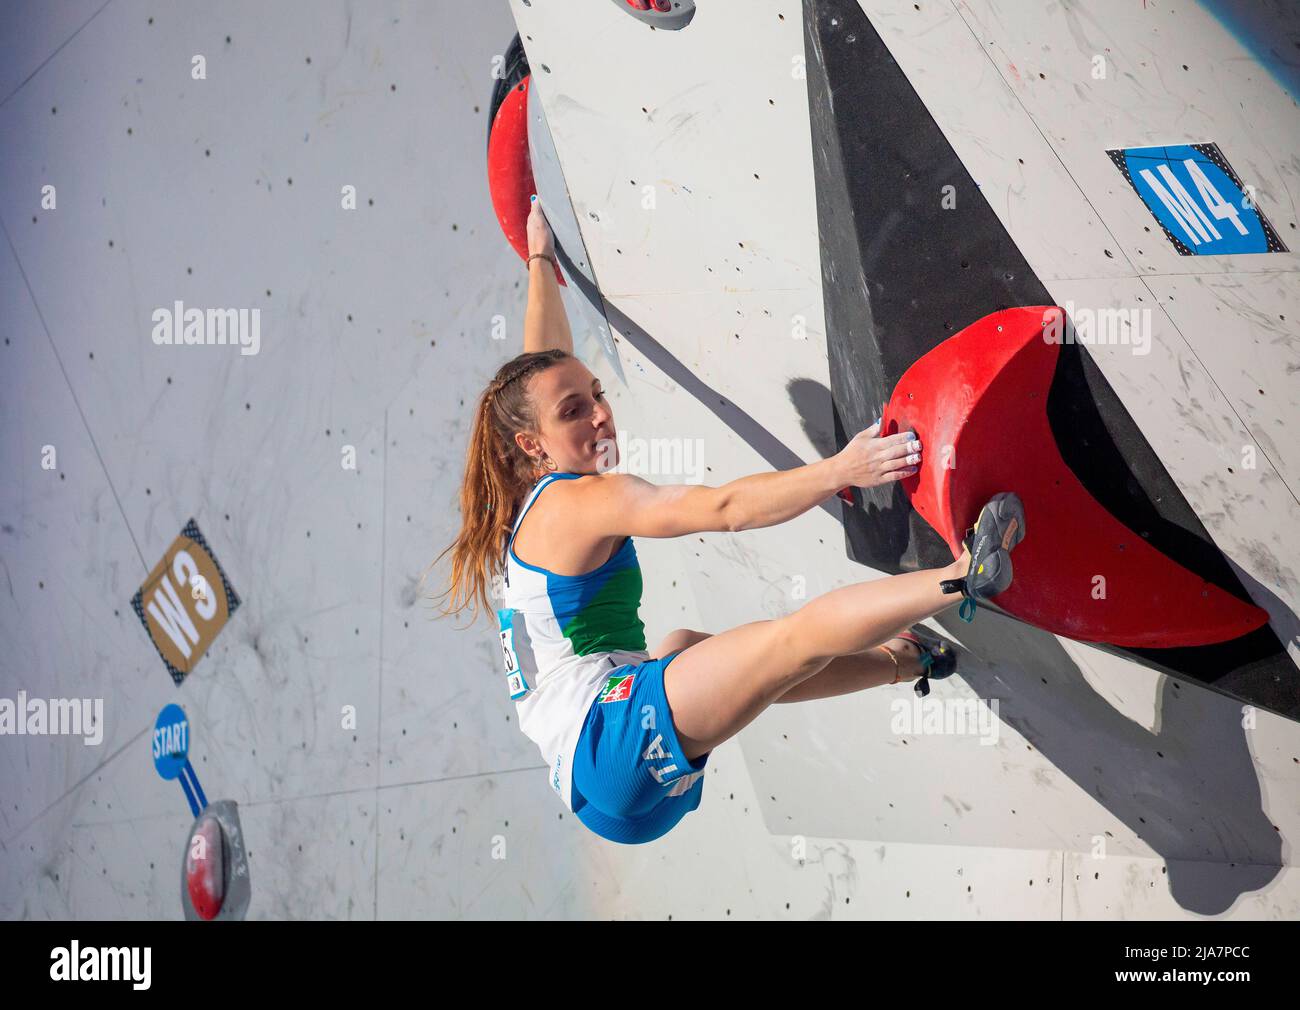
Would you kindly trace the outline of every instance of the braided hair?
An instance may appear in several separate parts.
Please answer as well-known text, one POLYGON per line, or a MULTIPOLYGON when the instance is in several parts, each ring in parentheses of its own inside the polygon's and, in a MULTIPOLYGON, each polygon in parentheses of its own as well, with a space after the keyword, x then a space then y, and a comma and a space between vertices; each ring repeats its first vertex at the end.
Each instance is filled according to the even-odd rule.
POLYGON ((455 540, 436 557, 435 564, 451 551, 452 569, 447 588, 438 598, 450 596, 449 605, 440 612, 445 616, 456 614, 473 605, 489 612, 494 609, 487 594, 490 581, 502 571, 504 550, 516 510, 542 471, 555 468, 549 457, 540 460, 525 453, 514 440, 515 433, 538 430, 536 411, 527 389, 529 377, 572 357, 561 349, 522 353, 501 366, 479 399, 472 425, 460 495, 461 529, 455 540))

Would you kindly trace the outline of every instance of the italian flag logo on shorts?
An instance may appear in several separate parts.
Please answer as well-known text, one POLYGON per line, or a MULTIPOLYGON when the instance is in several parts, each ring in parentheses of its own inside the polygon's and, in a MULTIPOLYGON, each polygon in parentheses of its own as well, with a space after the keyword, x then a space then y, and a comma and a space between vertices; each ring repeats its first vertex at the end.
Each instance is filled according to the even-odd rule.
POLYGON ((631 674, 610 676, 598 699, 599 703, 605 703, 623 701, 629 699, 635 675, 631 674))

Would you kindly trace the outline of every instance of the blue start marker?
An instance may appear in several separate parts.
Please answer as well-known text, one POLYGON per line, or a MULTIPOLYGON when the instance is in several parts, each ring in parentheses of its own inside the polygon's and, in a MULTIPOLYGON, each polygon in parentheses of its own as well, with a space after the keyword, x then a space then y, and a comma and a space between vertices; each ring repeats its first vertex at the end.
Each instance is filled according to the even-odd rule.
POLYGON ((157 772, 165 780, 179 779, 194 817, 208 804, 189 759, 190 736, 188 719, 180 705, 170 704, 162 709, 157 718, 152 737, 152 755, 157 772))
POLYGON ((188 759, 189 737, 188 721, 182 708, 175 704, 170 704, 162 709, 156 721, 153 735, 152 752, 156 770, 162 778, 169 780, 179 777, 188 759))
POLYGON ((1107 152, 1181 255, 1224 255, 1288 251, 1257 205, 1253 188, 1244 186, 1215 143, 1120 149, 1107 152))

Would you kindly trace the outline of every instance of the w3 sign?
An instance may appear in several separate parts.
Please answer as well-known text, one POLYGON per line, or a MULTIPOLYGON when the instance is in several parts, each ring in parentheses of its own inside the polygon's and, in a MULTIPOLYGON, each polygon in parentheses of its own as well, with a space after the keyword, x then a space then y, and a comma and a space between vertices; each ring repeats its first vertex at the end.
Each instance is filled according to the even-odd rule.
POLYGON ((194 520, 190 519, 179 536, 150 574, 130 602, 177 686, 200 660, 240 602, 194 520))
POLYGON ((1167 237, 1182 255, 1221 255, 1288 251, 1257 205, 1253 188, 1244 186, 1215 143, 1190 145, 1121 149, 1107 152, 1158 222, 1167 237))

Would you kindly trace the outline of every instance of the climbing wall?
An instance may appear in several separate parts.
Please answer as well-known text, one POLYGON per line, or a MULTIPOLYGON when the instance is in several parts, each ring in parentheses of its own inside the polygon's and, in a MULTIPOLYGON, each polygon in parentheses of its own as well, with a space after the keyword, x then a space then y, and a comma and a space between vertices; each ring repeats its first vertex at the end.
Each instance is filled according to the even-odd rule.
MULTIPOLYGON (((1300 735, 1282 696, 1243 710, 1242 687, 1295 669, 1297 624, 1296 385, 1296 253, 1181 256, 1108 151, 1216 143, 1288 250, 1296 248, 1296 84, 1267 41, 1291 39, 1281 4, 1244 23, 1212 4, 1073 3, 1031 12, 1014 3, 701 3, 685 28, 661 31, 605 0, 456 3, 172 4, 93 0, 0 10, 0 532, 6 603, 0 610, 0 698, 99 700, 96 733, 0 737, 0 913, 9 918, 177 918, 184 915, 178 880, 193 815, 181 786, 155 767, 158 713, 179 704, 187 717, 189 773, 210 802, 237 802, 249 874, 248 918, 1288 917, 1300 915, 1290 842, 1300 831, 1300 735), (935 625, 962 645, 963 676, 935 685, 930 709, 899 688, 772 709, 712 757, 702 807, 657 844, 627 849, 595 838, 558 807, 497 675, 493 627, 436 620, 424 569, 453 536, 469 408, 495 367, 521 349, 526 274, 495 223, 483 162, 494 76, 516 31, 530 65, 538 188, 575 269, 564 294, 584 359, 606 381, 619 430, 653 481, 717 483, 830 455, 915 358, 1031 283, 1043 301, 1089 308, 1151 306, 1150 354, 1122 346, 1075 348, 1079 383, 1122 411, 1224 570, 1269 618, 1270 635, 1224 685, 1190 667, 1056 636, 995 612, 935 625), (175 679, 131 604, 192 518, 240 602, 204 653, 175 679), (936 210, 850 171, 844 145, 855 136, 913 176, 936 207, 951 183, 960 215, 982 208, 974 247, 1014 252, 1016 278, 994 291, 1007 263, 963 257, 936 210), (260 310, 260 347, 159 345, 153 314, 183 306, 260 310), (981 275, 979 307, 933 272, 953 262, 981 275), (900 89, 888 98, 853 91, 854 46, 877 79, 900 89), (905 107, 926 116, 891 124, 871 117, 905 107)), ((852 506, 837 498, 778 528, 639 543, 649 638, 683 626, 713 631, 791 612, 818 593, 924 563, 937 544, 906 514, 887 564, 864 533, 883 504, 860 495, 852 506)))
MULTIPOLYGON (((810 2, 800 10, 775 4, 745 19, 744 45, 728 44, 728 17, 701 10, 686 31, 646 35, 546 3, 515 9, 573 204, 634 392, 685 369, 670 409, 621 406, 619 424, 703 441, 712 483, 827 453, 873 419, 907 366, 979 317, 1016 304, 1058 304, 1071 309, 1076 336, 1086 311, 1150 307, 1125 343, 1071 346, 1053 392, 1063 454, 1112 513, 1126 496, 1155 505, 1156 532, 1270 617, 1261 637, 1203 654, 1086 645, 989 612, 968 626, 944 617, 937 624, 968 648, 966 678, 936 689, 948 709, 900 713, 887 691, 771 710, 739 739, 766 825, 783 836, 875 839, 927 860, 933 845, 1057 851, 1055 873, 1017 876, 1049 887, 1069 915, 1122 907, 1143 915, 1148 895, 1105 893, 1116 856, 1174 906, 1217 913, 1286 872, 1251 870, 1246 878, 1204 869, 1206 861, 1274 865, 1285 858, 1274 827, 1295 822, 1294 723, 1262 709, 1295 716, 1295 499, 1276 432, 1297 416, 1294 370, 1295 253, 1183 258, 1107 151, 1212 141, 1249 176, 1260 207, 1283 242, 1292 229, 1294 167, 1268 150, 1299 132, 1293 101, 1281 80, 1212 12, 1070 7, 1050 16, 1003 18, 1000 6, 931 4, 896 12, 886 6, 810 2), (1216 332, 1217 355, 1200 348, 1155 288, 1204 276, 1221 291, 1258 286, 1260 306, 1190 315, 1216 332), (908 734, 964 704, 996 711, 997 741, 946 727, 908 734), (641 53, 648 67, 675 70, 662 94, 601 85, 641 53), (1229 108, 1249 91, 1262 128, 1248 131, 1229 108), (1164 86, 1173 52, 1187 52, 1189 75, 1164 86), (1195 102, 1206 125, 1175 124, 1175 112, 1195 102), (1264 392, 1241 402, 1247 373, 1259 375, 1264 392)), ((851 509, 835 503, 778 529, 702 539, 686 546, 695 598, 708 631, 791 611, 808 593, 944 559, 942 542, 917 517, 906 516, 891 545, 888 508, 864 494, 851 509)), ((967 867, 958 864, 947 896, 964 903, 967 867)), ((1057 520, 1078 535, 1087 520, 1073 514, 1057 520)))

